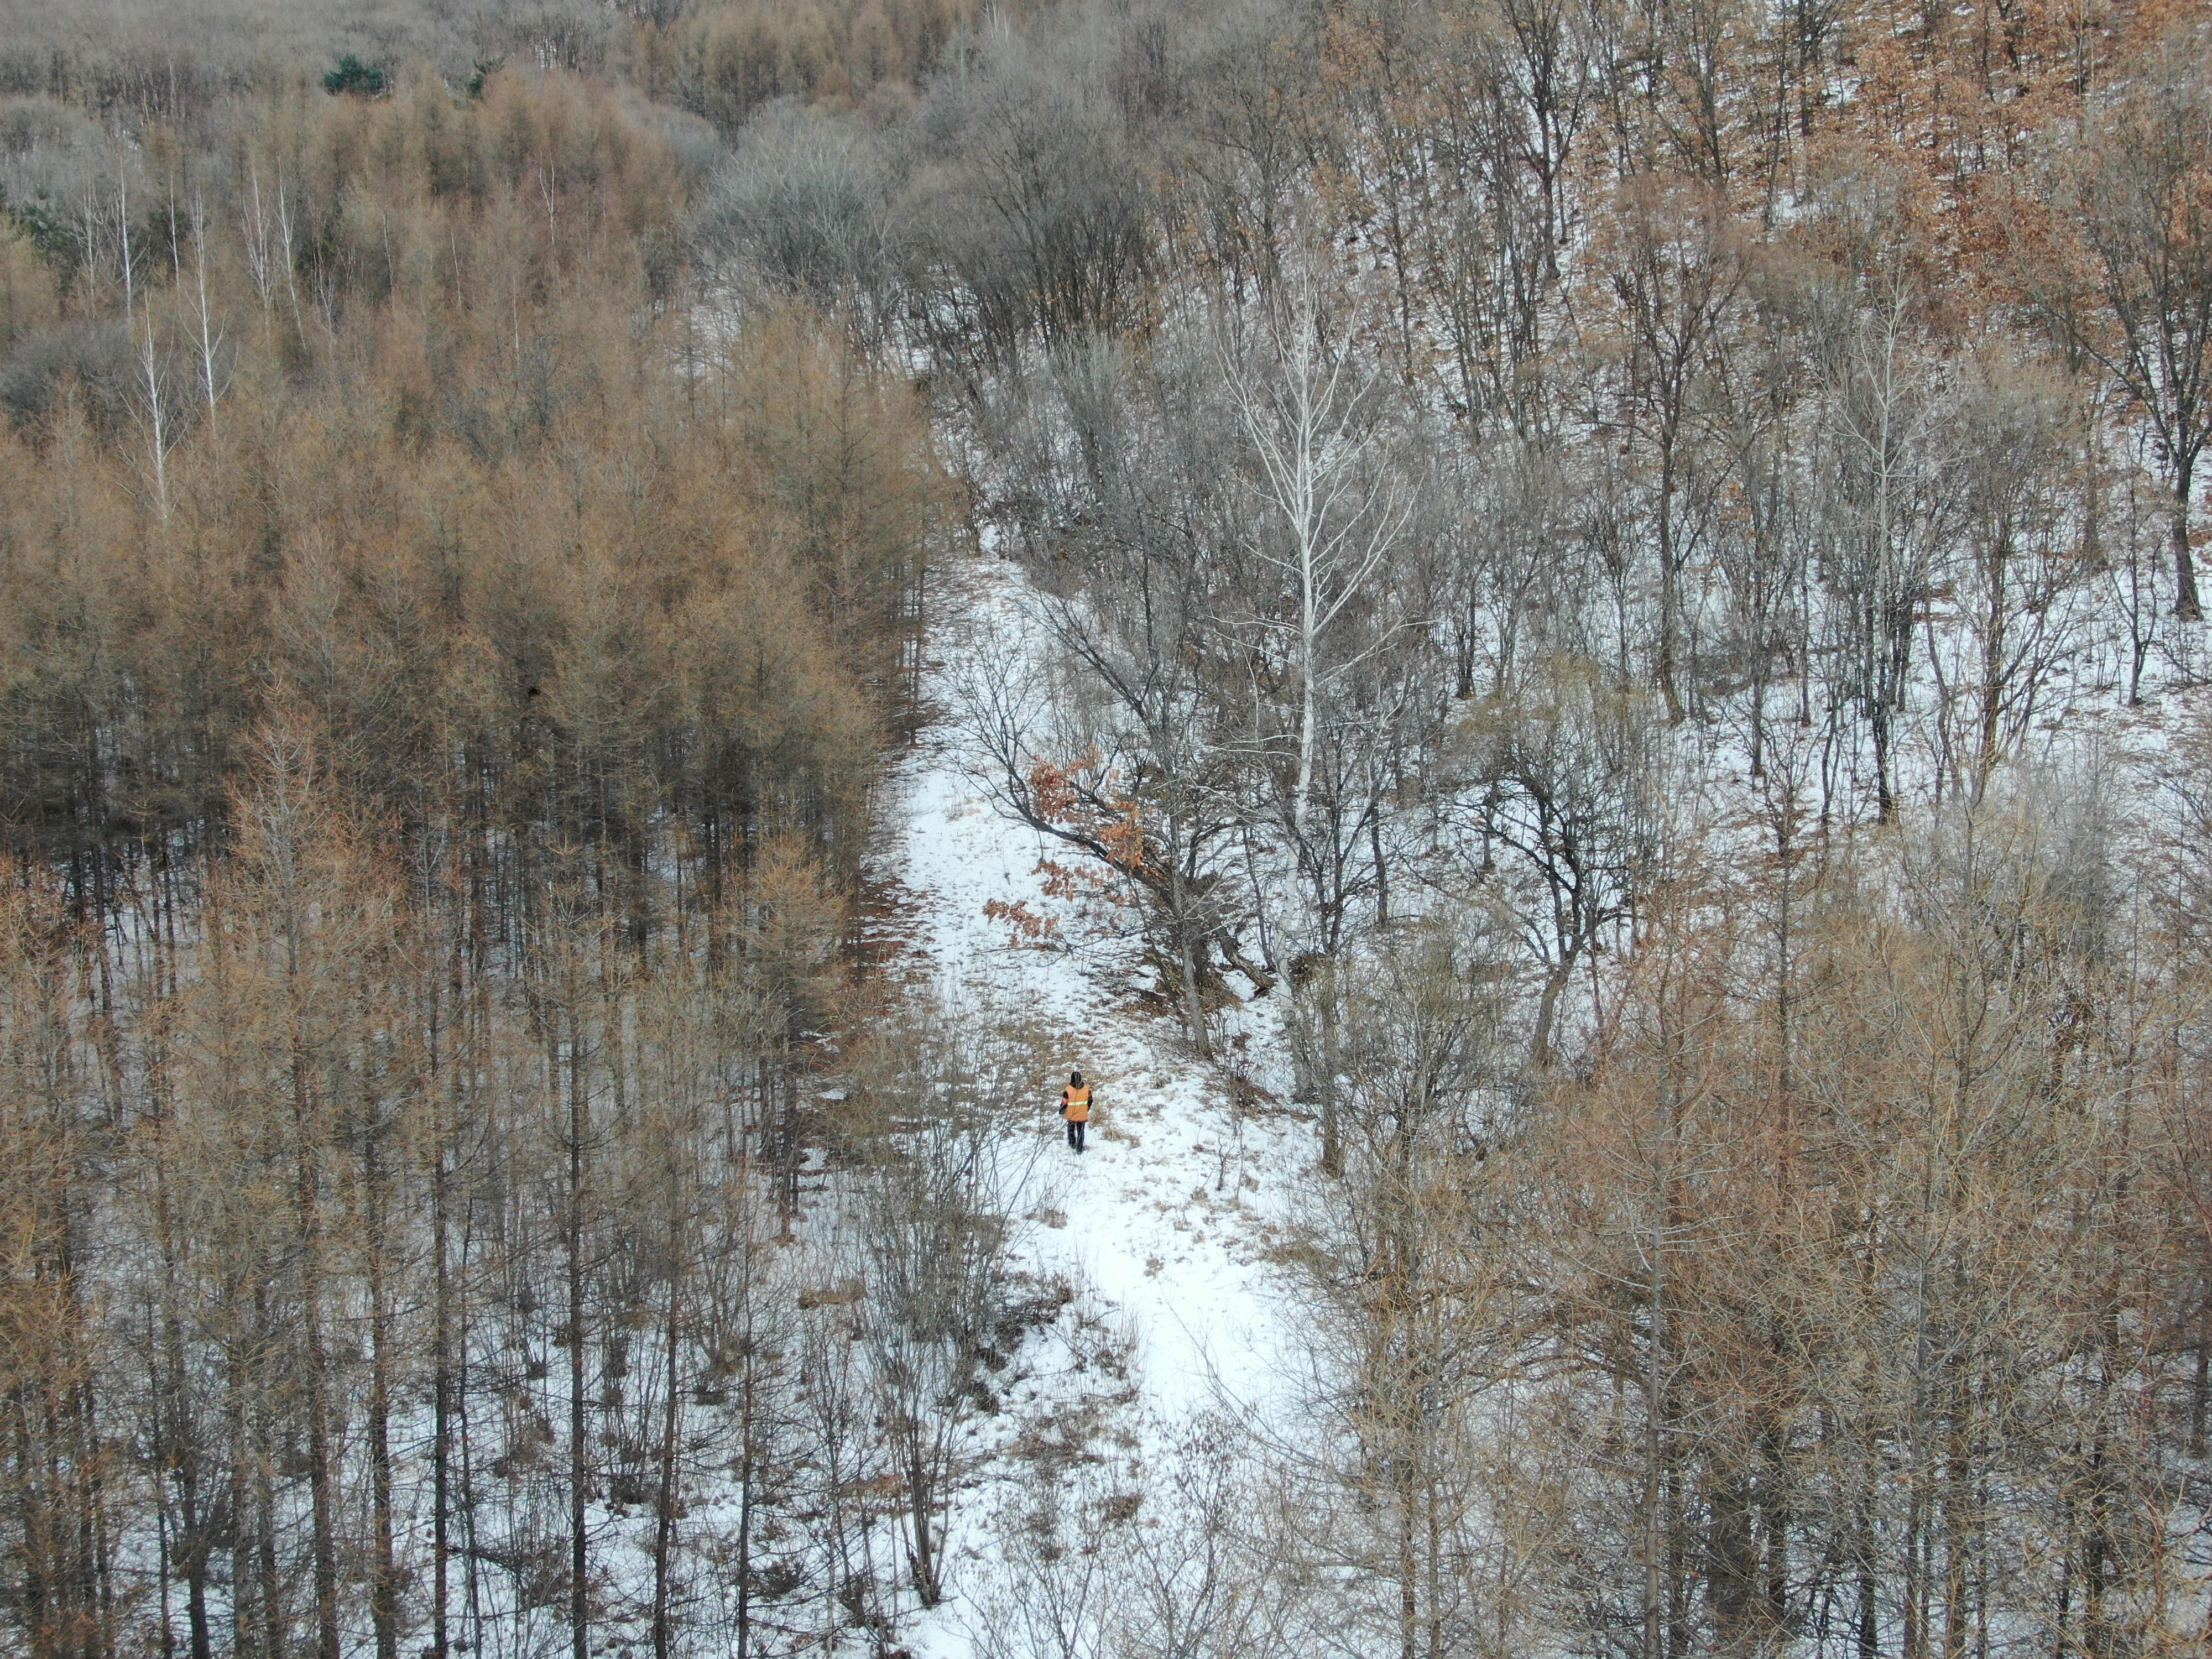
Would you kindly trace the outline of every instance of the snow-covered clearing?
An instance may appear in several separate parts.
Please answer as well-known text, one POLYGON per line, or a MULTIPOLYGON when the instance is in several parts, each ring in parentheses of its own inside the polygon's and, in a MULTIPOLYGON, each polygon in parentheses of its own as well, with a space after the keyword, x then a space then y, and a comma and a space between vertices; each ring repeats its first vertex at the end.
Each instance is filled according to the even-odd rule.
MULTIPOLYGON (((1128 988, 1146 977, 1137 942, 1046 895, 1040 837, 999 815, 966 769, 964 735, 945 714, 945 684, 975 618, 1012 610, 1021 577, 1013 564, 986 556, 959 562, 945 580, 949 624, 935 631, 924 696, 939 714, 893 773, 884 816, 892 827, 876 874, 906 889, 907 975, 966 1006, 1017 1018, 1047 1036, 1056 1069, 1036 1079, 1033 1133, 1049 1142, 1030 1194, 1022 1270, 1077 1291, 1058 1325, 1031 1339, 1011 1368, 1000 1415, 978 1425, 979 1475, 952 1516, 947 1602, 905 1633, 915 1654, 967 1655, 998 1566, 992 1523, 1035 1500, 1067 1464, 1024 1455, 1086 1397, 1105 1408, 1087 1452, 1133 1478, 1205 1414, 1265 1411, 1293 1358, 1276 1311, 1267 1255, 1301 1170, 1316 1156, 1311 1121, 1269 1097, 1241 1113, 1232 1108, 1225 1069, 1193 1059, 1172 1015, 1132 1000, 1128 988), (1078 1067, 1097 1090, 1085 1152, 1068 1150, 1056 1109, 1058 1087, 1078 1067), (1059 933, 1030 944, 985 910, 994 899, 1060 920, 1059 933), (1085 1326, 1105 1337, 1110 1366, 1127 1369, 1127 1381, 1095 1375, 1100 1347, 1076 1335, 1085 1326)), ((1226 1015, 1224 1033, 1241 1068, 1267 1077, 1277 1045, 1273 1012, 1264 999, 1226 1015)))

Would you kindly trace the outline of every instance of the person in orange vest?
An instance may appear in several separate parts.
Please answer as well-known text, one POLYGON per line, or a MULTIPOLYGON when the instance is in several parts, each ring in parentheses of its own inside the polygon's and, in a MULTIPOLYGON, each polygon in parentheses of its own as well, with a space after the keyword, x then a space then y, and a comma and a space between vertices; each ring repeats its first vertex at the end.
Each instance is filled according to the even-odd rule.
POLYGON ((1091 1091, 1079 1071, 1071 1072, 1068 1085, 1062 1091, 1060 1113, 1066 1121, 1068 1145, 1079 1154, 1085 1150, 1085 1134, 1091 1108, 1091 1091))

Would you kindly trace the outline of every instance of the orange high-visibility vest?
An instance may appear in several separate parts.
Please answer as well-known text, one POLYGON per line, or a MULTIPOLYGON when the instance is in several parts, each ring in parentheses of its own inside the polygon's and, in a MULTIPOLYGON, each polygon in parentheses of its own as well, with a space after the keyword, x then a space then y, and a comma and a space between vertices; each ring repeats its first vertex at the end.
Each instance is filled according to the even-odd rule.
POLYGON ((1085 1085, 1079 1088, 1073 1086, 1063 1088, 1063 1115, 1070 1122, 1085 1122, 1088 1120, 1091 1094, 1091 1085, 1085 1085))

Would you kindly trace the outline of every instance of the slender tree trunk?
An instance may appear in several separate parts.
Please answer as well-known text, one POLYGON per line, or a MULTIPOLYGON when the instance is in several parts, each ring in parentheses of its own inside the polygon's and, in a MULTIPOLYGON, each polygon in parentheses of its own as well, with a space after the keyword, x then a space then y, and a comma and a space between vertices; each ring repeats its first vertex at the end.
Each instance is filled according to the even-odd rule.
POLYGON ((568 1213, 565 1218, 567 1324, 568 1358, 570 1464, 569 1472, 570 1613, 572 1659, 590 1659, 586 1530, 587 1452, 586 1435, 583 1229, 584 1153, 587 1117, 583 1072, 583 1035, 580 1018, 572 1012, 569 1021, 568 1160, 568 1213))
POLYGON ((1974 1428, 1972 1395, 1955 1358, 1948 1368, 1951 1412, 1943 1502, 1945 1540, 1945 1617, 1943 1643, 1944 1659, 1963 1659, 1967 1637, 1967 1602, 1971 1557, 1978 1549, 1978 1518, 1970 1515, 1970 1441, 1974 1428))
POLYGON ((1368 826, 1376 894, 1376 926, 1378 931, 1388 928, 1390 922, 1389 874, 1381 836, 1382 786, 1378 781, 1375 799, 1369 808, 1368 826))
MULTIPOLYGON (((1858 1659, 1880 1659, 1880 1632, 1871 1491, 1861 1493, 1855 1529, 1854 1550, 1856 1579, 1856 1639, 1858 1659)), ((1871 1482, 1872 1470, 1864 1471, 1864 1478, 1871 1482)))
POLYGON ((1978 805, 1996 763, 2002 715, 2007 611, 2006 578, 2009 562, 2009 550, 2002 538, 1991 549, 1988 604, 1984 621, 1979 717, 1979 749, 1972 800, 1978 805))
MULTIPOLYGON (((210 1540, 205 1536, 200 1498, 201 1467, 198 1425, 189 1402, 189 1385, 182 1327, 175 1229, 167 1190, 168 1164, 172 1155, 166 1133, 169 1103, 161 1101, 154 1150, 155 1169, 154 1209, 161 1273, 161 1353, 167 1379, 155 1391, 157 1418, 163 1396, 167 1400, 167 1424, 158 1453, 161 1466, 173 1470, 179 1493, 179 1524, 176 1545, 176 1566, 185 1577, 191 1659, 211 1659, 211 1634, 207 1620, 206 1571, 210 1540)), ((164 1652, 171 1647, 165 1610, 163 1629, 164 1652)))
POLYGON ((301 1313, 306 1348, 314 1594, 319 1659, 342 1659, 338 1600, 338 1575, 335 1533, 337 1498, 331 1439, 327 1352, 323 1316, 319 1151, 313 1133, 304 1057, 295 1057, 293 1068, 295 1145, 295 1203, 301 1252, 301 1313))
POLYGON ((2183 463, 2175 468, 2174 500, 2171 534, 2176 582, 2175 615, 2178 620, 2194 622, 2203 618, 2190 542, 2193 463, 2183 463))
MULTIPOLYGON (((233 1651, 238 1659, 259 1659, 261 1650, 256 1639, 255 1574, 252 1569, 252 1532, 249 1497, 253 1486, 250 1469, 244 1332, 233 1331, 225 1369, 224 1430, 229 1453, 228 1486, 232 1525, 231 1572, 233 1591, 230 1608, 233 1651)), ((232 1283, 225 1304, 235 1317, 240 1305, 237 1284, 232 1283)))
POLYGON ((906 1424, 908 1511, 912 1543, 912 1572, 916 1590, 924 1608, 935 1607, 941 1599, 933 1529, 934 1498, 937 1486, 932 1448, 924 1442, 926 1430, 920 1413, 927 1407, 918 1398, 908 1401, 909 1416, 906 1424))
MULTIPOLYGON (((254 1406, 252 1426, 253 1439, 252 1463, 255 1505, 254 1538, 257 1599, 261 1617, 263 1659, 278 1659, 288 1651, 289 1625, 277 1549, 279 1517, 272 1475, 275 1448, 266 1407, 258 1403, 254 1406)), ((267 1309, 258 1286, 255 1299, 255 1331, 258 1342, 265 1342, 270 1327, 267 1309)))
POLYGON ((1419 1659, 1419 1563, 1417 1547, 1416 1518, 1409 1455, 1403 1445, 1393 1454, 1401 1467, 1394 1472, 1393 1484, 1399 1489, 1393 1494, 1398 1513, 1395 1571, 1398 1595, 1399 1659, 1419 1659))
POLYGON ((2208 1396, 2212 1396, 2212 1298, 2208 1298, 2199 1310, 2197 1322, 2193 1376, 2191 1399, 2188 1449, 2191 1456, 2200 1457, 2205 1455, 2208 1396))
POLYGON ((1324 958, 1324 966, 1314 981, 1319 994, 1322 1035, 1322 1049, 1319 1085, 1322 1143, 1321 1164, 1324 1173, 1333 1177, 1341 1174, 1343 1167, 1339 1075, 1340 1059, 1339 993, 1334 961, 1324 958))
POLYGON ((1310 809, 1316 743, 1317 607, 1313 549, 1307 544, 1301 548, 1300 569, 1301 588, 1301 702, 1298 768, 1292 805, 1293 836, 1303 845, 1305 823, 1310 809))
POLYGON ((1553 1039, 1556 1025, 1559 1002, 1571 981, 1580 954, 1579 948, 1568 950, 1547 977, 1540 994, 1532 1040, 1532 1064, 1538 1073, 1548 1073, 1553 1064, 1553 1039))
MULTIPOLYGON (((439 1117, 432 1125, 431 1202, 433 1291, 432 1346, 433 1406, 431 1524, 432 1541, 431 1644, 428 1659, 449 1659, 447 1622, 449 1590, 452 1432, 452 1373, 453 1317, 449 1259, 448 1134, 459 1111, 448 1111, 450 1091, 458 1092, 460 1066, 449 1061, 441 1047, 443 1006, 437 986, 432 983, 428 1000, 428 1066, 439 1117)), ((459 970, 459 939, 456 930, 453 971, 457 982, 459 970)))
POLYGON ((671 1659, 672 1634, 669 1609, 671 1557, 673 1546, 681 1402, 678 1370, 680 1355, 683 1228, 678 1197, 672 1192, 668 1246, 670 1273, 665 1331, 665 1399, 659 1461, 659 1489, 653 1556, 654 1583, 653 1628, 655 1659, 671 1659))
MULTIPOLYGON (((1645 1425, 1642 1499, 1643 1558, 1642 1659, 1665 1659, 1662 1567, 1666 1531, 1662 1510, 1662 1466, 1665 1452, 1663 1424, 1665 1390, 1662 1372, 1667 1337, 1665 1308, 1664 1224, 1654 1228, 1645 1291, 1649 1352, 1644 1391, 1645 1425)), ((1664 1201, 1654 1214, 1664 1216, 1664 1201)))
POLYGON ((370 1126, 362 1143, 365 1219, 367 1223, 371 1360, 367 1422, 371 1480, 370 1609, 378 1659, 398 1659, 398 1584, 393 1540, 392 1466, 390 1441, 391 1358, 392 1340, 386 1238, 386 1178, 380 1153, 380 1126, 370 1126))
POLYGON ((1679 725, 1686 716, 1686 704, 1680 692, 1676 665, 1676 641, 1680 605, 1679 574, 1674 544, 1673 496, 1674 491, 1675 441, 1671 429, 1662 434, 1657 536, 1661 581, 1661 610, 1658 648, 1657 675, 1670 724, 1679 725))
MULTIPOLYGON (((756 1494, 756 1421, 757 1404, 755 1362, 749 1340, 746 1345, 740 1395, 739 1503, 737 1547, 736 1659, 751 1659, 752 1612, 751 1595, 753 1577, 750 1557, 756 1494)), ((832 1519, 840 1556, 840 1587, 846 1575, 842 1571, 845 1530, 832 1519)), ((837 1494, 837 1471, 833 1466, 830 1482, 832 1510, 842 1501, 837 1494)), ((835 1593, 828 1599, 835 1605, 835 1593)))
POLYGON ((185 1577, 191 1659, 210 1659, 212 1646, 207 1595, 207 1567, 210 1544, 200 1492, 200 1458, 196 1428, 182 1402, 185 1382, 181 1334, 173 1310, 165 1317, 165 1335, 173 1395, 170 1430, 180 1493, 179 1567, 185 1577))
POLYGON ((1200 947, 1191 915, 1191 900, 1178 852, 1170 848, 1169 876, 1177 944, 1185 1024, 1195 1052, 1201 1060, 1211 1057, 1200 977, 1198 953, 1200 947))

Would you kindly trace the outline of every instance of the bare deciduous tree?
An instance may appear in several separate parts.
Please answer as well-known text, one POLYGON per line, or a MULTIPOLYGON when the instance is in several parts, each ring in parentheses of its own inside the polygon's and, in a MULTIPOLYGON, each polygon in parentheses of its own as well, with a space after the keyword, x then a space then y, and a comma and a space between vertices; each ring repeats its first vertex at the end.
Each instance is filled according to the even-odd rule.
POLYGON ((2063 218, 2051 269, 2032 269, 2030 280, 2044 307, 2069 343, 2109 373, 2151 428, 2169 494, 2175 616, 2193 622, 2203 615, 2189 538, 2197 466, 2212 432, 2212 213, 2202 182, 2212 153, 2212 85, 2205 78, 2202 29, 2183 25, 2142 63, 2133 82, 2118 85, 2094 109, 2078 164, 2063 171, 2054 190, 2063 218), (2078 236, 2080 253, 2065 245, 2078 236))

